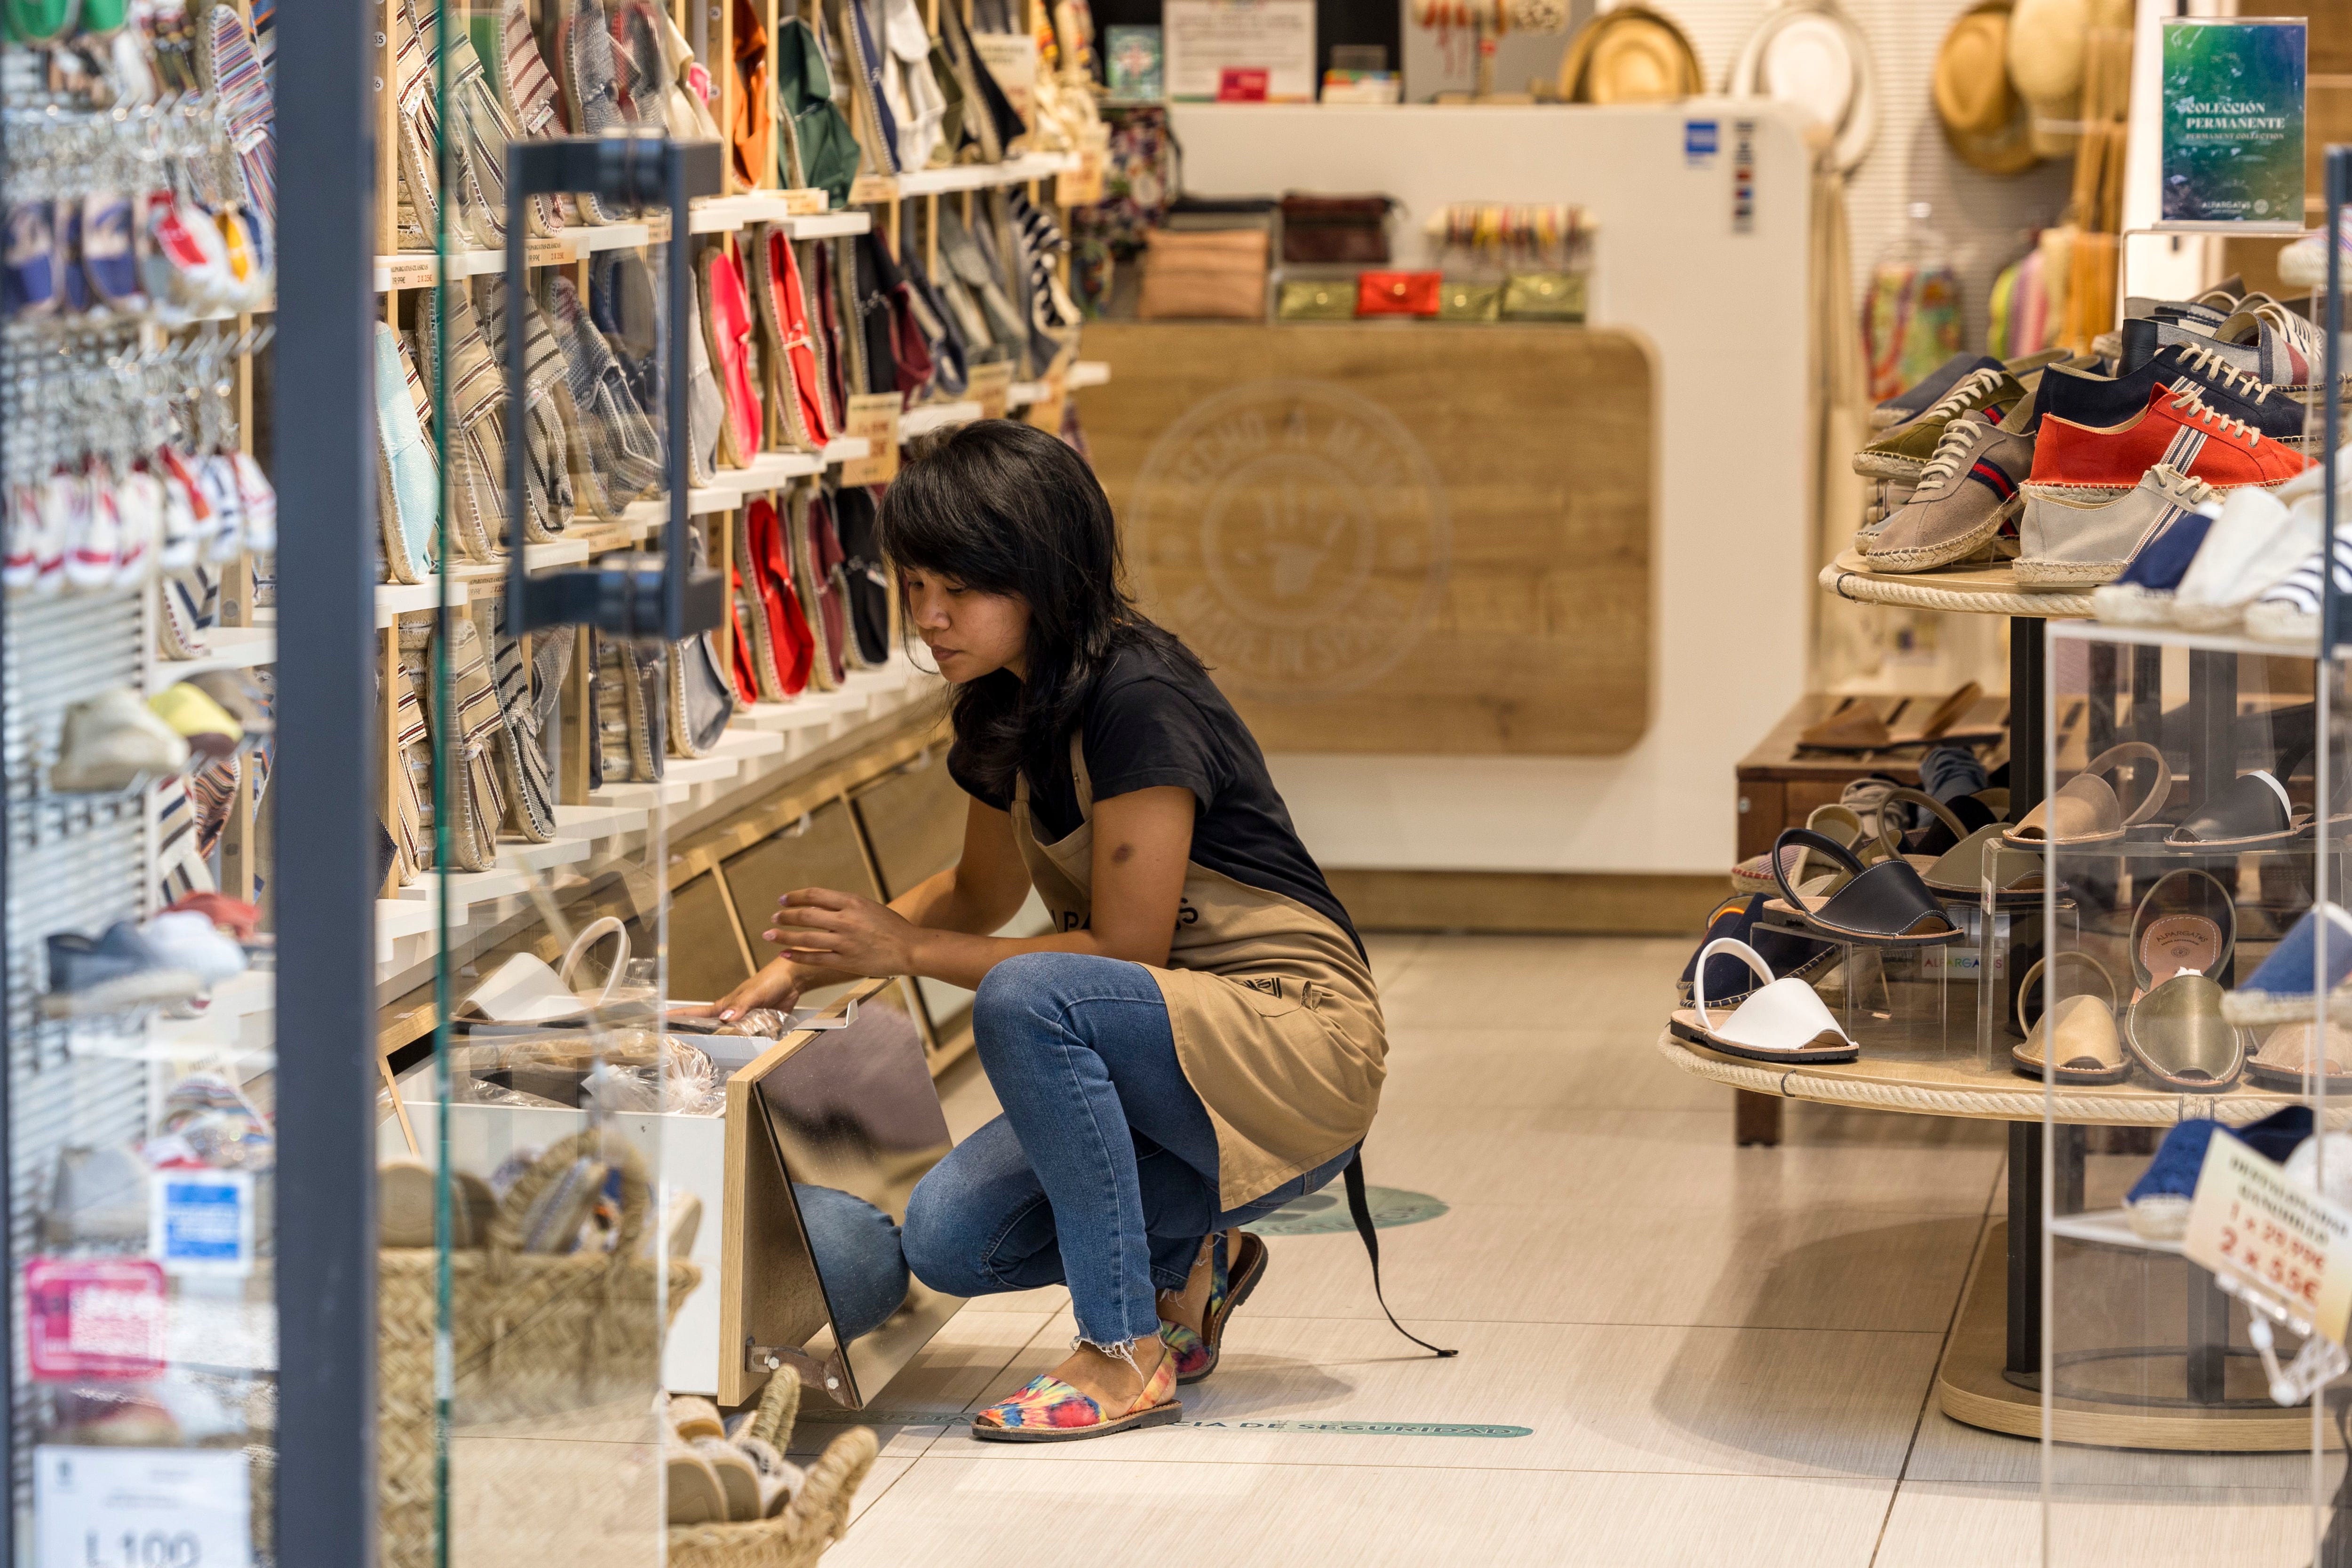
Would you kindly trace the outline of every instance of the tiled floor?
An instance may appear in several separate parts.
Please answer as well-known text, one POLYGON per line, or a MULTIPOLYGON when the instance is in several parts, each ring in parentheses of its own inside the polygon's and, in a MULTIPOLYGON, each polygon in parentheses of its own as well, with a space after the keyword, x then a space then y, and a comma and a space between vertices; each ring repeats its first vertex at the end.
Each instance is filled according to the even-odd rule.
MULTIPOLYGON (((1089 1567, 1110 1561, 1321 1568, 1325 1564, 1804 1564, 1813 1568, 2042 1563, 2040 1447, 1949 1422, 1933 1408, 1932 1378, 1974 1248, 2003 1188, 1999 1126, 1790 1106, 1780 1148, 1735 1150, 1729 1092, 1676 1072, 1653 1047, 1686 942, 1390 937, 1373 942, 1391 1034, 1391 1077, 1365 1159, 1371 1182, 1435 1194, 1451 1211, 1431 1223, 1381 1233, 1389 1303, 1418 1333, 1462 1351, 1446 1362, 1425 1357, 1381 1321, 1353 1235, 1276 1237, 1266 1281, 1235 1319, 1223 1367, 1186 1395, 1184 1425, 1087 1443, 1029 1449, 972 1442, 962 1416, 1060 1360, 1074 1328, 1060 1289, 972 1302, 876 1405, 885 1448, 833 1568, 948 1563, 1089 1567), (1265 1423, 1336 1421, 1528 1427, 1520 1437, 1284 1430, 1265 1423)), ((2311 1561, 2307 1459, 2120 1454, 2062 1449, 2050 1563, 2298 1565, 2311 1561)), ((983 1078, 971 1071, 948 1086, 958 1136, 994 1112, 983 1078)))

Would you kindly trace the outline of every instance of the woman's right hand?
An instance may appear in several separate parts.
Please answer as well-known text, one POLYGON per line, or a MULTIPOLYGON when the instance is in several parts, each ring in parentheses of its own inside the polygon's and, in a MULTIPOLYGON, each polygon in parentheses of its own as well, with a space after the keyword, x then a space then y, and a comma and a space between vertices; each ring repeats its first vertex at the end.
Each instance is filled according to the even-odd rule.
POLYGON ((697 1007, 677 1009, 681 1015, 714 1017, 722 1022, 731 1021, 757 1007, 788 1011, 796 1004, 805 984, 798 963, 782 956, 764 966, 759 972, 716 1002, 697 1007))

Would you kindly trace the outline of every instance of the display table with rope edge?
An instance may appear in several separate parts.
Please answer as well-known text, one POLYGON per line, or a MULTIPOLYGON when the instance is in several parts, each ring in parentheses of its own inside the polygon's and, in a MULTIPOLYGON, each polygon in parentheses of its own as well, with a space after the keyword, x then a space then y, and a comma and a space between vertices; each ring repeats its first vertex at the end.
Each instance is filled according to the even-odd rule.
MULTIPOLYGON (((1667 1031, 1655 1047, 1678 1069, 1748 1093, 1875 1110, 2005 1121, 2011 1125, 2010 1218, 1989 1225, 1969 1271, 1959 1311, 1935 1380, 1937 1405, 1946 1415, 1970 1426, 2025 1437, 2042 1434, 2040 1210, 2044 1163, 2044 1087, 2013 1071, 1988 1068, 1969 1049, 1928 1060, 1871 1053, 1853 1063, 1781 1068, 1721 1057, 1667 1031)), ((2308 1448, 2313 1426, 2308 1406, 2280 1408, 2268 1398, 2254 1352, 2226 1347, 2227 1304, 2203 1270, 2188 1264, 2184 1343, 2067 1352, 2058 1357, 2061 1385, 2053 1411, 2053 1435, 2060 1441, 2095 1447, 2224 1452, 2291 1452, 2308 1448), (2167 1375, 2178 1365, 2182 1391, 2178 1397, 2111 1391, 2109 1398, 2085 1396, 2078 1380, 2120 1365, 2167 1375)), ((2176 1250, 2137 1241, 2115 1216, 2079 1214, 2084 1166, 2079 1129, 2089 1126, 2168 1128, 2184 1118, 2209 1115, 2226 1126, 2245 1125, 2302 1100, 2243 1086, 2216 1096, 2170 1093, 2126 1085, 2057 1086, 2049 1101, 2056 1126, 2056 1234, 2071 1242, 2142 1251, 2176 1250)), ((2352 1127, 2352 1104, 2328 1110, 2329 1127, 2352 1127)))

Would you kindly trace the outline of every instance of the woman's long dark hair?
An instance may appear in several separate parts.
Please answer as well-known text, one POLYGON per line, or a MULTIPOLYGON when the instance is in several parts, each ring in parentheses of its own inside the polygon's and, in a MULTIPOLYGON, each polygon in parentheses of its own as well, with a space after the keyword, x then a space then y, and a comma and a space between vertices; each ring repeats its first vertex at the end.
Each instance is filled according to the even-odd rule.
POLYGON ((1062 440, 1022 423, 991 419, 965 426, 934 438, 909 456, 879 507, 878 541, 885 557, 901 572, 919 570, 985 593, 1020 596, 1030 611, 1025 681, 1003 669, 957 688, 950 707, 960 758, 972 778, 992 792, 1012 795, 1017 772, 1026 771, 1034 784, 1046 780, 1088 709, 1096 685, 1121 646, 1142 645, 1196 669, 1200 661, 1178 638, 1139 613, 1127 592, 1119 538, 1108 499, 1087 464, 1062 440))

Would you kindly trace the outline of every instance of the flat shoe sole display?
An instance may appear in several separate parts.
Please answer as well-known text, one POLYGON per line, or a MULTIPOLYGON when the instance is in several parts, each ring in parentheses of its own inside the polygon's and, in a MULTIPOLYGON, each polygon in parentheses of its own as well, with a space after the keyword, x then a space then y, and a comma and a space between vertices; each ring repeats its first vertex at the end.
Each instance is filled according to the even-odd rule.
POLYGON ((1670 1033, 1678 1039, 1720 1055, 1773 1066, 1814 1064, 1837 1065, 1859 1060, 1859 1047, 1832 1036, 1816 1037, 1816 1040, 1829 1039, 1835 1043, 1820 1046, 1811 1043, 1790 1051, 1766 1049, 1724 1040, 1685 1019, 1694 1010, 1681 1009, 1669 1023, 1670 1033))
POLYGON ((2014 564, 2016 583, 2023 588, 2073 588, 2102 586, 2114 582, 2129 565, 2128 560, 2086 563, 2043 560, 2020 556, 2014 564))
POLYGON ((971 1423, 971 1435, 979 1441, 1034 1444, 1083 1440, 1127 1431, 1176 1423, 1181 1416, 1181 1404, 1173 1401, 1115 1419, 1083 1427, 1005 1427, 971 1423))

